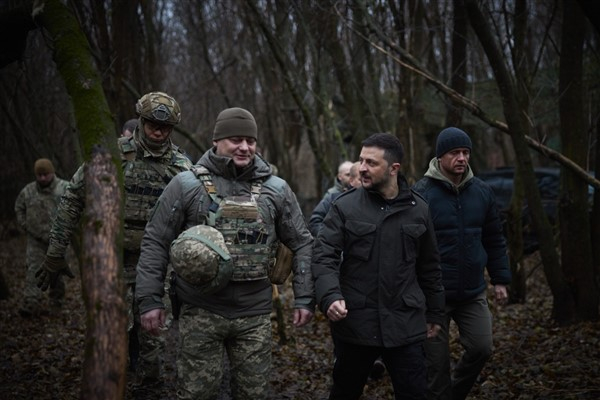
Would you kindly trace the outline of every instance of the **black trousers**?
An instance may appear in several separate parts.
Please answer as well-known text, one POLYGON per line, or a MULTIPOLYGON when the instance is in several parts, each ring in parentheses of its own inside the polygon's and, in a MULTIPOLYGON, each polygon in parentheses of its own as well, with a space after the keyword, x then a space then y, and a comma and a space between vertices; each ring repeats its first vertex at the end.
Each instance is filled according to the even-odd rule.
POLYGON ((357 399, 361 396, 374 361, 381 356, 392 382, 396 400, 403 399, 425 399, 427 386, 426 361, 423 342, 398 347, 390 348, 357 345, 336 340, 335 345, 336 359, 333 372, 333 386, 329 395, 329 400, 350 400, 357 399))

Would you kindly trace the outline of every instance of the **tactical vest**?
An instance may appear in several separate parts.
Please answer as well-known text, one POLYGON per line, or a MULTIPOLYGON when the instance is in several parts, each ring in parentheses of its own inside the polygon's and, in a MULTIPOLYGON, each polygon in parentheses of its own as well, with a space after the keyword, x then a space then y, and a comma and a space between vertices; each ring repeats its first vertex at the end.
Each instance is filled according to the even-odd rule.
POLYGON ((261 216, 257 201, 260 195, 262 180, 253 180, 250 196, 241 196, 223 197, 218 194, 210 173, 205 167, 196 167, 192 169, 202 183, 206 191, 212 200, 208 213, 207 224, 214 227, 221 232, 233 261, 233 270, 232 281, 247 281, 267 279, 270 265, 274 260, 277 246, 277 241, 268 245, 268 228, 261 216))
POLYGON ((189 168, 184 165, 178 165, 175 150, 169 164, 144 160, 142 148, 136 148, 131 138, 120 138, 118 142, 121 151, 124 168, 124 187, 125 193, 124 216, 124 250, 135 253, 139 253, 145 226, 150 217, 151 212, 163 190, 170 180, 178 173, 189 168))

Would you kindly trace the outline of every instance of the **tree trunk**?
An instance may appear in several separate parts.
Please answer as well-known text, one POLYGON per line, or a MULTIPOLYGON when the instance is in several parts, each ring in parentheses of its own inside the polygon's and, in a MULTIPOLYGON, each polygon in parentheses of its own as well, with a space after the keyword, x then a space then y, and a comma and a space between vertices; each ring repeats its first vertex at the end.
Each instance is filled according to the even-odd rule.
MULTIPOLYGON (((524 256, 523 219, 523 209, 525 190, 520 165, 516 164, 514 179, 514 188, 511 199, 508 225, 511 227, 507 236, 508 240, 509 258, 511 266, 512 280, 511 285, 510 302, 525 303, 527 291, 526 284, 527 273, 523 260, 524 256)), ((527 17, 526 0, 517 0, 515 3, 513 61, 515 76, 518 83, 514 89, 521 109, 528 110, 530 105, 529 94, 530 90, 529 79, 529 53, 526 48, 527 17)))
POLYGON ((523 221, 522 215, 523 211, 524 188, 518 164, 514 173, 514 179, 513 192, 508 213, 506 225, 507 237, 507 242, 512 279, 510 287, 510 303, 525 303, 527 295, 527 290, 526 283, 527 273, 523 259, 524 258, 523 221))
POLYGON ((53 46, 54 59, 64 80, 73 105, 77 126, 82 137, 87 163, 85 180, 86 186, 86 208, 84 218, 83 246, 84 252, 80 266, 84 301, 88 312, 87 321, 86 346, 81 395, 81 399, 123 399, 125 386, 126 346, 126 318, 122 278, 119 273, 119 257, 121 249, 117 238, 121 237, 120 199, 119 180, 122 176, 121 170, 115 166, 112 160, 118 158, 112 118, 102 89, 100 76, 93 63, 88 42, 72 12, 59 0, 46 0, 43 6, 33 11, 40 25, 45 28, 53 46))
MULTIPOLYGON (((464 7, 463 0, 453 0, 453 10, 454 8, 452 39, 452 57, 450 81, 450 87, 460 94, 464 96, 466 89, 466 77, 467 43, 468 23, 464 7)), ((461 126, 463 117, 463 108, 454 101, 450 101, 447 107, 446 120, 446 126, 461 126)))
POLYGON ((9 298, 10 296, 10 291, 7 284, 3 274, 1 270, 0 271, 0 300, 5 300, 9 298))
MULTIPOLYGON (((596 288, 600 289, 600 190, 594 189, 593 206, 591 222, 592 232, 591 231, 593 255, 594 271, 596 288)), ((596 153, 594 170, 597 177, 600 172, 600 117, 597 117, 595 123, 596 130, 595 133, 595 155, 596 153)))
POLYGON ((118 398, 123 395, 125 380, 124 370, 127 360, 127 348, 124 334, 114 334, 114 332, 126 332, 126 309, 124 299, 124 284, 120 276, 119 251, 115 238, 119 236, 120 222, 120 194, 117 178, 117 168, 111 159, 111 154, 99 148, 98 151, 86 165, 86 203, 83 244, 83 258, 85 264, 81 271, 84 299, 88 320, 85 348, 85 354, 93 356, 85 358, 82 394, 82 399, 101 399, 118 398))
MULTIPOLYGON (((598 289, 595 285, 591 242, 587 183, 583 182, 568 169, 561 168, 561 184, 559 208, 559 221, 561 229, 561 251, 563 270, 573 291, 576 305, 576 318, 580 320, 596 320, 598 316, 598 289)), ((582 166, 587 165, 588 139, 584 121, 584 109, 582 87, 583 65, 583 48, 585 32, 585 21, 579 5, 570 1, 563 1, 563 15, 559 79, 559 105, 562 149, 565 156, 582 166)))
POLYGON ((333 171, 326 161, 323 150, 318 145, 318 140, 315 128, 317 125, 313 120, 307 106, 303 100, 303 95, 296 86, 294 74, 290 67, 290 62, 283 51, 282 47, 265 20, 258 7, 254 1, 249 0, 245 3, 249 8, 267 42, 267 43, 273 54, 276 64, 281 70, 287 88, 290 94, 297 106, 300 114, 305 125, 310 145, 313 151, 319 167, 328 176, 333 176, 333 171))
POLYGON ((131 95, 122 82, 129 77, 135 80, 134 86, 139 89, 143 87, 141 77, 137 72, 141 70, 142 54, 142 39, 137 24, 138 19, 137 10, 140 3, 136 0, 122 0, 113 2, 112 20, 114 25, 111 34, 111 43, 114 50, 114 61, 111 93, 113 93, 114 98, 111 104, 117 118, 117 126, 119 134, 124 121, 135 117, 135 111, 132 106, 138 98, 131 95))
POLYGON ((553 304, 552 317, 560 324, 566 324, 572 322, 574 314, 574 303, 573 298, 562 271, 554 242, 552 228, 543 209, 531 158, 525 138, 529 132, 529 127, 525 111, 519 103, 513 77, 510 74, 504 56, 496 44, 496 36, 489 30, 489 23, 480 8, 478 0, 465 0, 469 20, 485 52, 493 71, 502 98, 503 110, 512 140, 518 166, 521 171, 524 186, 530 189, 526 191, 526 197, 534 226, 540 242, 540 253, 544 267, 544 271, 553 296, 553 304))

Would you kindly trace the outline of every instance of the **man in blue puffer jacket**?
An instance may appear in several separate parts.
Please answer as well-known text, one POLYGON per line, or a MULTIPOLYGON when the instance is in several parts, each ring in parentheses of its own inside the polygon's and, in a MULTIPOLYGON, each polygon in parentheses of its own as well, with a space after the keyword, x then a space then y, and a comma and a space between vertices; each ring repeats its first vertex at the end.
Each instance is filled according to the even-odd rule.
POLYGON ((494 288, 496 301, 502 305, 508 299, 507 288, 511 278, 504 237, 493 191, 486 183, 474 176, 468 164, 472 146, 471 140, 465 132, 457 128, 452 127, 442 130, 438 136, 436 146, 436 157, 431 160, 424 178, 418 181, 413 188, 428 201, 435 229, 441 260, 442 274, 446 297, 446 318, 438 335, 426 341, 428 373, 428 399, 465 399, 492 352, 492 316, 487 303, 486 291, 487 285, 484 274, 486 267, 494 288), (451 377, 450 368, 449 335, 448 330, 451 318, 457 324, 460 334, 460 342, 465 350, 451 377))

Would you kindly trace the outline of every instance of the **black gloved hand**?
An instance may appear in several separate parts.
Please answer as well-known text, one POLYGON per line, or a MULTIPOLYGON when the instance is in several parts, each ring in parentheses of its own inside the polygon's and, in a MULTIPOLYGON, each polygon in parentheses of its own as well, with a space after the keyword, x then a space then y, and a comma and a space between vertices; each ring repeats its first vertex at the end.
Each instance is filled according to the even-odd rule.
POLYGON ((46 256, 42 264, 36 272, 35 276, 37 279, 37 286, 43 291, 47 290, 50 287, 54 287, 60 275, 65 275, 71 278, 75 277, 63 257, 56 257, 46 256))

